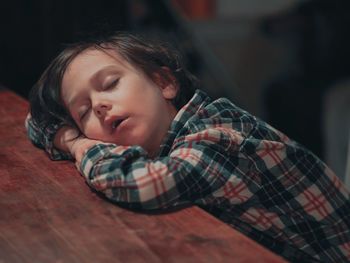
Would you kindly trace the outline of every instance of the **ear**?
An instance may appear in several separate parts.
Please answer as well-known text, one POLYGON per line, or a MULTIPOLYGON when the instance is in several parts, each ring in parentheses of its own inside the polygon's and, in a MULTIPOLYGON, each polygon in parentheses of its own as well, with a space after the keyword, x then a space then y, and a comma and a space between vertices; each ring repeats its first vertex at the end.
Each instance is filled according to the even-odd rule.
POLYGON ((170 100, 175 98, 177 94, 178 90, 178 86, 177 82, 175 78, 168 67, 162 67, 161 70, 163 72, 157 72, 153 74, 154 81, 161 90, 162 93, 164 98, 170 100))

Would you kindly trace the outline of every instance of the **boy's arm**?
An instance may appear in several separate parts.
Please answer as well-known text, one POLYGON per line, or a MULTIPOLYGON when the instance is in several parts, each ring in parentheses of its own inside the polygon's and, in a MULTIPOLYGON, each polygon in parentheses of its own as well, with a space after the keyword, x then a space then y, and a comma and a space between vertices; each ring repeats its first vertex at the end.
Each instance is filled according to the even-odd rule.
POLYGON ((82 158, 86 151, 93 146, 100 143, 104 143, 104 142, 87 138, 79 133, 76 129, 68 126, 62 126, 57 132, 54 138, 54 146, 58 149, 63 152, 68 152, 75 160, 77 164, 80 164, 82 158))
POLYGON ((57 132, 61 130, 61 128, 65 126, 62 124, 52 124, 44 128, 37 126, 33 121, 31 117, 30 113, 26 116, 25 125, 27 132, 27 134, 32 143, 38 147, 44 149, 52 160, 63 160, 72 159, 72 156, 69 151, 67 151, 57 148, 54 143, 56 136, 57 132))
MULTIPOLYGON (((229 160, 225 147, 218 147, 217 142, 221 140, 220 133, 205 132, 187 136, 178 143, 169 156, 152 160, 142 148, 137 146, 130 147, 111 144, 98 144, 89 149, 84 155, 78 168, 92 188, 102 193, 108 198, 113 201, 124 204, 131 208, 144 209, 156 209, 176 206, 212 197, 225 185, 233 180, 235 167, 229 160), (230 177, 226 171, 230 169, 230 177)), ((241 191, 246 199, 247 191, 241 191)), ((235 182, 241 181, 238 178, 235 182)), ((226 146, 232 147, 232 144, 226 146)))

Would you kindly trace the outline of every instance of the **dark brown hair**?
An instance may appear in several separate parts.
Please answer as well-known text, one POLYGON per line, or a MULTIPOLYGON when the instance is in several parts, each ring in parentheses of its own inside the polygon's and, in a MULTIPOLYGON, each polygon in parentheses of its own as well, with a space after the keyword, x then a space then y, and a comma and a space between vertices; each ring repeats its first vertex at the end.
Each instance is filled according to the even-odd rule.
POLYGON ((109 36, 77 43, 67 46, 49 65, 31 91, 29 97, 31 108, 32 119, 40 128, 44 129, 49 125, 63 123, 76 127, 75 123, 63 103, 60 94, 63 76, 68 66, 74 58, 87 49, 92 48, 103 50, 114 50, 128 62, 142 71, 150 78, 154 80, 154 73, 158 73, 166 81, 175 81, 179 89, 176 98, 172 101, 174 106, 179 109, 189 101, 198 85, 198 80, 191 73, 186 70, 180 53, 175 49, 164 43, 151 41, 147 41, 142 37, 126 33, 117 32, 109 36), (164 71, 164 66, 168 69, 164 71))

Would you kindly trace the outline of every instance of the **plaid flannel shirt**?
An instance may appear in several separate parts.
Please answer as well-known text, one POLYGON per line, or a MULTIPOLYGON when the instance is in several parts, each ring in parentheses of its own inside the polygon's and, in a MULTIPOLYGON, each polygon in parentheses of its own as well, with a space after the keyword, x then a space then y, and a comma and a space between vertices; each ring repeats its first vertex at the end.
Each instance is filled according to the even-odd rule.
MULTIPOLYGON (((277 130, 223 98, 213 101, 203 92, 198 90, 192 99, 178 112, 172 124, 156 158, 150 159, 144 149, 138 146, 120 146, 108 143, 95 145, 86 152, 81 162, 80 171, 92 188, 102 193, 109 199, 132 208, 141 209, 162 209, 187 204, 194 204, 198 205, 241 232, 289 260, 299 262, 304 261, 345 262, 350 261, 350 212, 349 193, 343 184, 325 164, 309 151, 277 130)), ((52 159, 67 159, 69 155, 61 153, 53 147, 53 136, 60 126, 54 125, 43 130, 35 126, 28 117, 27 123, 28 135, 35 144, 46 149, 52 159)))

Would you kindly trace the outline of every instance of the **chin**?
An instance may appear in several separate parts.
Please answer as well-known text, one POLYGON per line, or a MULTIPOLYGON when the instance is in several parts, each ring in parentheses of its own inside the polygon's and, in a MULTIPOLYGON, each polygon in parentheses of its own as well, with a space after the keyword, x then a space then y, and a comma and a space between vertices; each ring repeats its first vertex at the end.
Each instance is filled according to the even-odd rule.
POLYGON ((134 139, 131 135, 127 136, 125 137, 127 138, 118 138, 118 140, 114 140, 114 143, 118 145, 129 146, 139 146, 144 147, 144 142, 141 140, 134 139))

